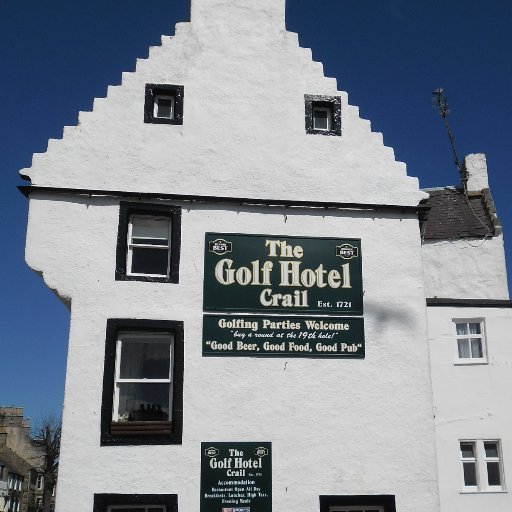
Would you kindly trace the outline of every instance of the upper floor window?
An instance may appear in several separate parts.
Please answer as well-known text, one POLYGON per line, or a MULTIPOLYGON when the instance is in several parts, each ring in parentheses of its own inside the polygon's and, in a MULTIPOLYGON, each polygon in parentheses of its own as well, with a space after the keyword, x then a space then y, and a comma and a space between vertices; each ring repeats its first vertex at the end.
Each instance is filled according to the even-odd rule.
POLYGON ((340 97, 305 95, 305 122, 306 132, 312 134, 319 134, 337 136, 341 135, 341 101, 340 97))
POLYGON ((101 425, 102 429, 102 444, 181 444, 182 416, 183 358, 183 326, 181 322, 167 321, 110 319, 107 324, 101 425))
POLYGON ((504 483, 501 450, 501 444, 499 440, 465 440, 460 442, 460 448, 463 473, 463 489, 467 491, 480 492, 485 492, 500 491, 504 490, 504 483))
POLYGON ((472 363, 487 362, 487 357, 484 330, 484 325, 483 321, 474 319, 468 320, 454 320, 456 332, 457 348, 457 360, 461 363, 472 363))
POLYGON ((121 202, 120 209, 116 263, 116 280, 137 280, 178 283, 179 278, 179 266, 181 227, 181 211, 179 207, 137 203, 121 202))
POLYGON ((146 84, 145 89, 145 96, 144 119, 144 123, 169 124, 174 124, 179 125, 183 124, 183 108, 184 88, 183 86, 167 84, 146 84))

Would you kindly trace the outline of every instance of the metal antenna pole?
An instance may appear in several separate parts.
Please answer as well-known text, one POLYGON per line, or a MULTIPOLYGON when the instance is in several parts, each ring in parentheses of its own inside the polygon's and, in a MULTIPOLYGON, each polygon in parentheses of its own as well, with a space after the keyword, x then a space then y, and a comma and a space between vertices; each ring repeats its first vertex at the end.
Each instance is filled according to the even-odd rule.
POLYGON ((442 118, 443 118, 445 127, 447 131, 451 146, 454 157, 455 163, 459 171, 464 192, 467 196, 467 189, 468 173, 463 164, 459 161, 455 145, 455 141, 448 122, 448 115, 450 111, 447 99, 444 95, 444 90, 441 88, 437 88, 433 93, 433 104, 437 107, 442 118))

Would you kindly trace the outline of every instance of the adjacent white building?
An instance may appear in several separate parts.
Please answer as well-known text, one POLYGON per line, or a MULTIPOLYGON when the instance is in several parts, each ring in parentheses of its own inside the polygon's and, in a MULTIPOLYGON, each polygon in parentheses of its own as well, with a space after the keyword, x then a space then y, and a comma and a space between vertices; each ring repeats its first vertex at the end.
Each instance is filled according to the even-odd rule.
POLYGON ((406 170, 336 84, 284 26, 284 0, 192 0, 191 23, 183 23, 143 60, 87 112, 80 113, 78 126, 65 128, 62 140, 53 140, 22 174, 32 183, 22 189, 29 199, 26 261, 68 305, 71 315, 57 511, 102 512, 130 509, 158 512, 362 511, 367 512, 509 510, 512 504, 505 482, 512 471, 510 424, 509 328, 511 320, 501 234, 487 187, 481 185, 486 173, 482 156, 469 156, 466 164, 475 184, 467 197, 455 188, 424 192, 406 170), (456 229, 444 215, 447 206, 464 224, 456 229))

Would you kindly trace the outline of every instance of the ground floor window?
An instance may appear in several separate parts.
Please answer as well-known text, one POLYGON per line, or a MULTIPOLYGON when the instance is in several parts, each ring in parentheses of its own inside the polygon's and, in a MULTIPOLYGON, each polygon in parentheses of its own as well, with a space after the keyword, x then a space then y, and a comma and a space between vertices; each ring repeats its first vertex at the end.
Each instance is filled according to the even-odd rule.
POLYGON ((383 508, 378 506, 368 506, 370 507, 360 506, 347 507, 341 506, 342 507, 334 506, 330 508, 330 512, 383 512, 383 508))
POLYGON ((183 322, 125 319, 109 319, 107 323, 102 412, 102 444, 126 445, 141 444, 180 444, 182 428, 183 348, 183 322))
POLYGON ((330 495, 326 496, 320 496, 320 512, 396 512, 395 499, 393 495, 330 495))
POLYGON ((178 512, 178 502, 177 495, 173 494, 145 495, 147 494, 94 494, 94 507, 93 512, 178 512))
POLYGON ((463 473, 463 490, 471 492, 485 492, 500 491, 504 490, 504 483, 502 462, 501 445, 500 440, 464 440, 460 442, 460 448, 463 473))

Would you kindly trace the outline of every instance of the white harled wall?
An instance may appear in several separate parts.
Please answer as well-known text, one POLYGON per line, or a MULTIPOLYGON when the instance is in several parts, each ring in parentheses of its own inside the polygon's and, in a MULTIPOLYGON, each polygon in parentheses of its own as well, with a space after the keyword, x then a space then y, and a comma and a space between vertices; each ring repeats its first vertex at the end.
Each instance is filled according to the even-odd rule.
POLYGON ((422 250, 424 269, 426 297, 466 299, 509 299, 503 237, 501 234, 487 239, 467 239, 432 241, 423 242, 422 250))
MULTIPOLYGON (((479 512, 486 510, 505 512, 512 509, 512 499, 509 492, 512 484, 512 408, 512 376, 511 372, 512 356, 512 308, 468 307, 428 307, 429 337, 432 365, 432 377, 438 453, 441 512, 479 512), (503 460, 504 492, 463 492, 463 472, 459 444, 461 440, 500 440, 503 460), (482 364, 461 364, 456 358, 457 347, 454 322, 454 320, 484 320, 485 342, 487 350, 487 362, 482 364)), ((485 487, 485 474, 479 475, 481 486, 485 487)))
MULTIPOLYGON (((52 289, 72 305, 57 512, 91 512, 94 493, 178 493, 180 512, 198 512, 200 485, 200 443, 204 441, 272 441, 273 510, 317 511, 319 494, 395 494, 398 511, 433 512, 439 511, 432 400, 418 217, 412 213, 294 209, 183 203, 180 284, 115 281, 114 272, 120 198, 31 192, 26 259, 52 289), (231 232, 362 239, 366 356, 365 360, 202 358, 201 352, 204 232, 231 232), (185 322, 185 353, 183 445, 100 447, 100 413, 107 318, 175 319, 185 322)), ((109 88, 108 98, 95 100, 93 112, 80 114, 78 127, 65 128, 63 140, 50 140, 47 153, 35 155, 32 167, 21 171, 39 186, 359 203, 415 205, 425 196, 415 179, 406 176, 404 164, 395 161, 393 152, 347 102, 347 94, 337 91, 336 80, 323 77, 322 65, 311 60, 311 51, 298 47, 297 36, 284 30, 284 0, 194 0, 191 23, 178 25, 174 38, 164 37, 161 47, 151 49, 149 60, 139 61, 136 72, 123 75, 123 85, 109 88), (143 124, 144 83, 168 83, 184 86, 184 126, 143 124), (340 95, 342 103, 342 137, 326 137, 304 133, 304 94, 340 95)))

